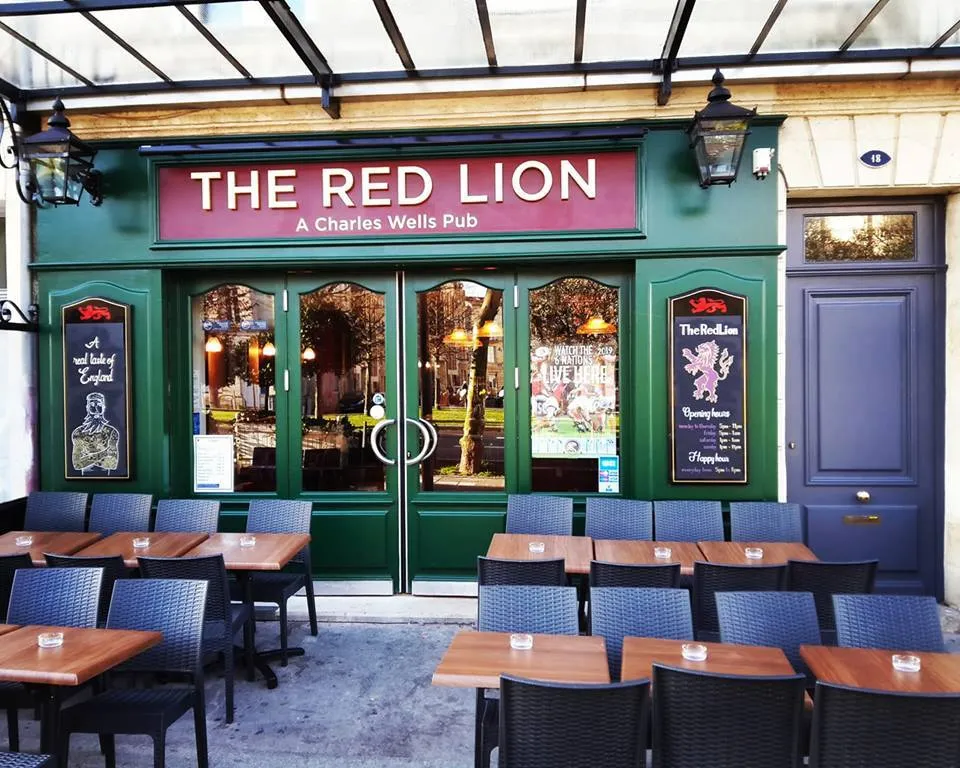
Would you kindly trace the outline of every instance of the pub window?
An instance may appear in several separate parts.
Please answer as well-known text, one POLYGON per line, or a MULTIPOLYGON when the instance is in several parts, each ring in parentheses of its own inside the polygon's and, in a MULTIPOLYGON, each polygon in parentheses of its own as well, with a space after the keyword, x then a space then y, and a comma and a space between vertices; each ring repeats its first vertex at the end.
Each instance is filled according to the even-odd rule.
POLYGON ((804 217, 804 261, 814 263, 847 262, 912 261, 916 258, 916 227, 915 216, 911 213, 893 213, 889 214, 838 214, 804 217))

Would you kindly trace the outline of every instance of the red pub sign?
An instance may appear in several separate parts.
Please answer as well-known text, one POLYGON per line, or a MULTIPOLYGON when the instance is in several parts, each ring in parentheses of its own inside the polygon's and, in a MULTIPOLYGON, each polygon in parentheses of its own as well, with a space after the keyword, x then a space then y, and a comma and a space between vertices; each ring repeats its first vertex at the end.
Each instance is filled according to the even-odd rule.
POLYGON ((242 239, 315 239, 374 236, 637 230, 637 153, 623 152, 460 158, 268 163, 162 167, 158 169, 159 240, 164 241, 242 239))

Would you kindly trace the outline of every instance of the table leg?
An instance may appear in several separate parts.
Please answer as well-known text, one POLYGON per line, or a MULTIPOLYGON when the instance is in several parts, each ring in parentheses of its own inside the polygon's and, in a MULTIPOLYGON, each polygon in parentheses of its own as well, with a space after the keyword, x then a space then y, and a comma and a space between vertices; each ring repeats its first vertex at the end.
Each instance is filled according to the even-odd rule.
POLYGON ((475 768, 480 768, 483 764, 483 736, 484 693, 485 689, 481 688, 476 688, 475 730, 475 757, 474 762, 475 768))
MULTIPOLYGON (((252 628, 247 624, 244 631, 253 649, 253 665, 263 676, 267 683, 268 689, 277 688, 278 680, 274 672, 267 662, 272 659, 279 658, 282 652, 279 648, 262 651, 257 651, 253 643, 254 642, 252 628)), ((254 612, 254 605, 251 574, 246 571, 238 571, 238 578, 242 583, 245 604, 249 606, 252 613, 254 612)), ((305 652, 302 647, 291 647, 287 649, 287 656, 302 656, 305 652)), ((248 679, 252 679, 252 671, 248 670, 248 679)))
POLYGON ((57 741, 59 718, 59 694, 55 686, 45 686, 40 690, 41 704, 41 752, 45 754, 57 754, 57 741))

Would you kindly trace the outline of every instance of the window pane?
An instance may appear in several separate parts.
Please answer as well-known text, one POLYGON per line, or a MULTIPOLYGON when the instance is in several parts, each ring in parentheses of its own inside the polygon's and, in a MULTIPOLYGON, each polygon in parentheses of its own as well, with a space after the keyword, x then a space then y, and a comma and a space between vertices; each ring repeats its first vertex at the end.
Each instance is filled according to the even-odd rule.
POLYGON ((583 60, 587 62, 628 60, 648 60, 660 57, 676 4, 675 0, 646 0, 641 11, 634 0, 592 0, 587 6, 585 20, 583 60))
POLYGON ((725 0, 699 0, 695 6, 680 48, 680 56, 685 57, 737 54, 749 52, 770 14, 776 6, 777 0, 739 0, 735 4, 725 0))
POLYGON ((530 292, 531 432, 533 467, 532 490, 598 492, 598 457, 619 455, 619 418, 618 345, 619 299, 618 290, 585 278, 566 278, 530 292))
POLYGON ((837 50, 863 19, 875 4, 875 0, 793 0, 787 3, 760 50, 761 53, 837 50))
POLYGON ((852 45, 852 49, 864 49, 910 47, 927 47, 931 45, 960 18, 960 0, 939 0, 933 3, 918 3, 913 0, 891 0, 877 15, 860 36, 852 45))
POLYGON ((235 491, 276 491, 276 454, 274 297, 241 285, 224 285, 194 298, 192 304, 193 330, 192 341, 194 434, 234 435, 235 491))
POLYGON ((386 399, 384 297, 354 284, 340 283, 327 286, 301 297, 300 307, 301 407, 303 444, 302 477, 304 491, 337 490, 384 490, 385 468, 371 449, 370 432, 383 415, 371 408, 381 409, 386 399))
POLYGON ((804 261, 809 262, 888 261, 911 261, 915 259, 915 219, 913 214, 844 214, 825 216, 808 216, 804 218, 804 261))
POLYGON ((502 292, 472 282, 454 281, 418 295, 418 356, 420 416, 433 424, 438 436, 436 451, 421 464, 421 490, 485 491, 504 488, 504 456, 503 449, 504 415, 503 406, 504 394, 502 292))
POLYGON ((487 0, 492 34, 500 66, 554 64, 566 64, 572 60, 576 25, 576 3, 572 0, 529 0, 520 4, 514 0, 487 0))

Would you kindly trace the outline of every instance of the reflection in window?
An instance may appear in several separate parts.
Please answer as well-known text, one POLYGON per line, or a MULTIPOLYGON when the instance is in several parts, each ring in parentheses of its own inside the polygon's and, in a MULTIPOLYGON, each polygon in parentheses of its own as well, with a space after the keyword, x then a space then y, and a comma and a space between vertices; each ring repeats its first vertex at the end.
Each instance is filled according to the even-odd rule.
POLYGON ((619 423, 618 348, 619 290, 585 278, 566 278, 530 292, 530 394, 531 410, 532 490, 539 491, 598 492, 599 488, 598 457, 619 456, 619 423))
POLYGON ((842 214, 838 215, 804 217, 804 258, 805 262, 898 261, 912 261, 915 257, 915 220, 913 214, 842 214))
POLYGON ((235 491, 276 491, 275 347, 274 340, 274 297, 241 285, 224 285, 192 299, 193 420, 194 434, 230 435, 234 437, 235 491))
POLYGON ((479 491, 504 488, 503 420, 504 394, 502 292, 472 282, 454 281, 420 294, 418 298, 418 359, 420 416, 433 424, 438 436, 436 450, 421 465, 421 490, 479 491))
POLYGON ((386 395, 384 297, 354 284, 338 283, 301 296, 300 320, 302 472, 303 490, 308 491, 331 490, 383 490, 385 477, 384 465, 376 458, 370 443, 370 431, 382 419, 386 395))

